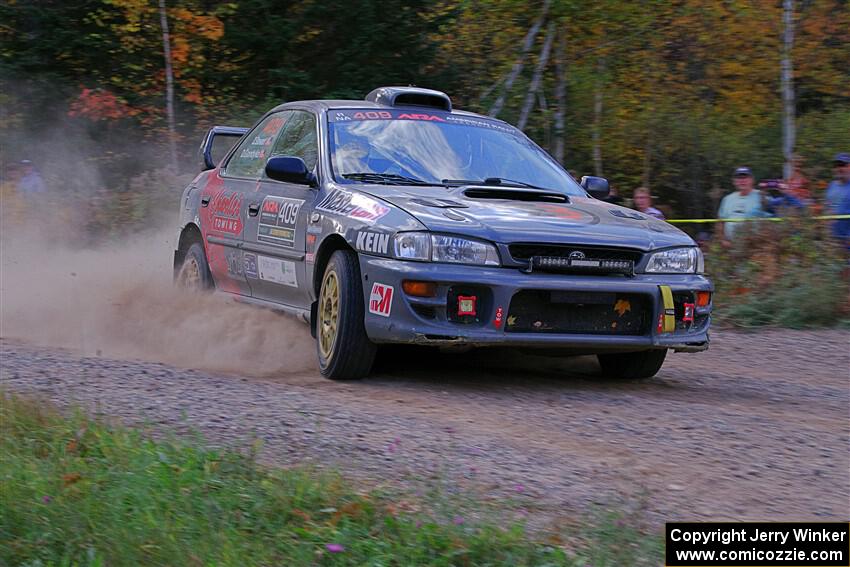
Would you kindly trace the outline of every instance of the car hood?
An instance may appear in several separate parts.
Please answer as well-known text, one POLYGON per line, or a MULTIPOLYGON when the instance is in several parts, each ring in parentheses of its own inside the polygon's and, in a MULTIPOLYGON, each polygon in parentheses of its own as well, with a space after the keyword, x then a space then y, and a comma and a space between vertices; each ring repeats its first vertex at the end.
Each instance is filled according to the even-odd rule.
MULTIPOLYGON (((360 190, 390 203, 410 214, 432 231, 460 234, 506 244, 523 242, 577 244, 624 247, 639 249, 644 251, 675 246, 691 246, 696 244, 688 235, 671 225, 633 210, 588 197, 570 196, 567 203, 522 200, 511 198, 475 198, 467 196, 469 188, 359 186, 360 190)), ((483 193, 499 188, 482 187, 483 193)), ((516 197, 523 197, 520 189, 516 197)))

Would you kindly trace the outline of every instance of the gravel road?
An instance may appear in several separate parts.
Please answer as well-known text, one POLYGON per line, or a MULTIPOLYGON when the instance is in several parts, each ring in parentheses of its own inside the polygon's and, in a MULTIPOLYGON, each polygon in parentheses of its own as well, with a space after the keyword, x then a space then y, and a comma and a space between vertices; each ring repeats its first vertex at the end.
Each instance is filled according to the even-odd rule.
POLYGON ((641 383, 615 382, 600 379, 594 359, 551 359, 514 353, 424 354, 401 351, 383 363, 375 377, 356 383, 330 383, 313 370, 273 376, 239 376, 186 369, 155 363, 90 357, 9 340, 0 341, 3 389, 65 404, 74 403, 130 423, 148 422, 159 428, 181 432, 194 428, 214 443, 244 445, 263 439, 262 459, 281 464, 320 463, 387 490, 424 491, 427 487, 471 492, 507 510, 551 522, 569 522, 570 516, 598 505, 641 505, 651 520, 847 520, 850 516, 850 334, 846 331, 768 331, 750 334, 718 330, 708 353, 671 355, 658 377, 641 383))

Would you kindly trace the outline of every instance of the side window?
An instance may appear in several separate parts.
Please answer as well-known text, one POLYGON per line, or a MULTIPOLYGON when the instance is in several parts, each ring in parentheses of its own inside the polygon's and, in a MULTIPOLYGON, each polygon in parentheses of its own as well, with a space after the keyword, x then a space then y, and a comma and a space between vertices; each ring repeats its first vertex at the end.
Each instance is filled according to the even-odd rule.
POLYGON ((240 142, 239 146, 227 164, 224 172, 225 176, 234 177, 242 177, 255 179, 260 177, 263 173, 266 161, 273 154, 270 150, 279 134, 285 125, 292 117, 292 111, 282 111, 268 116, 240 142))
POLYGON ((308 112, 295 110, 288 120, 284 129, 274 146, 271 155, 285 155, 303 158, 308 170, 313 170, 317 162, 318 156, 316 122, 314 115, 308 112))

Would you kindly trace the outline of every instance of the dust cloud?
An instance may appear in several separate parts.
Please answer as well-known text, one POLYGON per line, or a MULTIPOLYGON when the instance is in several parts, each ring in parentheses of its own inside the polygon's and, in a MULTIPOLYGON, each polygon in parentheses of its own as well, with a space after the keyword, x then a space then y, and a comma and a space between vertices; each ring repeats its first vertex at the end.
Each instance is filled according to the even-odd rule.
POLYGON ((51 238, 4 222, 0 234, 0 337, 77 351, 86 355, 159 362, 182 367, 259 376, 272 376, 315 369, 315 346, 306 325, 288 316, 239 303, 230 298, 212 294, 192 294, 175 289, 171 280, 172 254, 176 231, 172 228, 128 235, 120 241, 104 242, 86 248, 64 244, 61 238, 51 238))

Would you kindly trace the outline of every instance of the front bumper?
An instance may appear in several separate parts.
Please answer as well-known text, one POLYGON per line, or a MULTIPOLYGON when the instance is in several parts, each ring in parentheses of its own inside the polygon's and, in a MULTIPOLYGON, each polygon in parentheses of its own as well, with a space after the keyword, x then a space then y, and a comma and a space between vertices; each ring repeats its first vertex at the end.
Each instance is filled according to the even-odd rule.
POLYGON ((682 297, 697 291, 713 291, 713 284, 703 275, 654 275, 640 274, 633 277, 569 275, 539 272, 528 274, 514 268, 497 268, 405 261, 360 255, 360 265, 366 309, 365 327, 370 340, 377 343, 401 343, 443 346, 506 346, 552 348, 561 351, 587 354, 662 349, 693 352, 708 349, 711 305, 694 308, 694 317, 700 324, 676 322, 676 330, 664 333, 656 323, 665 310, 660 286, 669 286, 674 296, 682 297), (585 293, 614 297, 640 297, 650 323, 629 334, 606 334, 595 328, 592 332, 576 331, 511 332, 508 319, 518 293, 533 290, 540 293, 557 292, 566 296, 585 293), (476 305, 476 317, 457 317, 457 290, 473 289, 481 292, 476 305), (436 298, 407 297, 402 286, 404 280, 435 282, 438 288, 436 298), (392 288, 391 302, 380 305, 388 287, 392 288))

